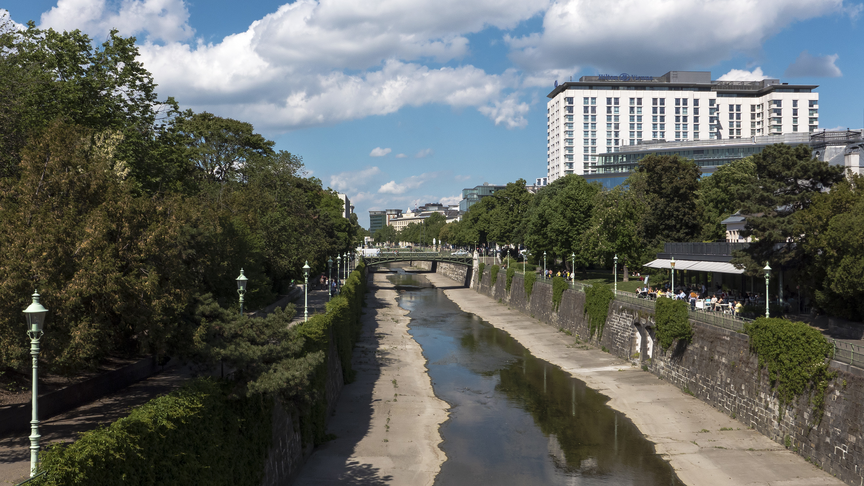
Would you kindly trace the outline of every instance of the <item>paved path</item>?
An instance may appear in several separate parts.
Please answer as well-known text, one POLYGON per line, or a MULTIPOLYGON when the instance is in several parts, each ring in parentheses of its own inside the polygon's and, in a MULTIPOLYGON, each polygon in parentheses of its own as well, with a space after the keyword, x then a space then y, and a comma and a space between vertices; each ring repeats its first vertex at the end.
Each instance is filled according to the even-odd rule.
POLYGON ((345 386, 338 400, 336 411, 327 428, 328 433, 335 434, 336 438, 317 448, 300 472, 295 484, 309 486, 360 484, 365 486, 388 485, 431 486, 446 457, 438 446, 442 440, 438 428, 447 418, 448 403, 435 397, 420 346, 408 333, 409 318, 396 302, 397 292, 382 273, 372 273, 373 283, 363 318, 363 332, 354 351, 352 363, 358 375, 355 382, 345 386))
POLYGON ((689 486, 728 486, 759 485, 786 486, 839 485, 846 484, 817 468, 773 441, 697 399, 685 394, 676 387, 618 358, 589 346, 574 347, 573 338, 470 289, 452 288, 452 281, 441 275, 425 273, 434 285, 451 287, 445 294, 464 310, 474 314, 498 328, 506 331, 536 356, 556 365, 611 399, 607 405, 627 415, 646 437, 655 444, 657 452, 669 460, 681 480, 689 486))
MULTIPOLYGON (((190 375, 189 369, 176 365, 169 365, 165 370, 142 381, 76 409, 54 417, 42 422, 40 428, 41 439, 40 444, 43 448, 49 444, 57 442, 71 442, 81 434, 103 424, 107 424, 125 416, 133 409, 160 395, 170 392, 180 386, 190 375)), ((0 484, 16 484, 28 478, 30 466, 29 435, 29 431, 0 437, 0 484)))

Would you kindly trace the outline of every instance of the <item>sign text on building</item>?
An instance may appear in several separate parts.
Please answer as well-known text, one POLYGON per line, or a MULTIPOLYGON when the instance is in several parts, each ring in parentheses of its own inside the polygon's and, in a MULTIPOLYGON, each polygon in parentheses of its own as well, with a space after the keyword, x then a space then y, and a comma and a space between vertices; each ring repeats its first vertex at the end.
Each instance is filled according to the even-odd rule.
POLYGON ((598 77, 600 81, 621 81, 625 82, 632 81, 652 81, 654 80, 653 76, 640 76, 623 73, 619 75, 600 74, 598 77))

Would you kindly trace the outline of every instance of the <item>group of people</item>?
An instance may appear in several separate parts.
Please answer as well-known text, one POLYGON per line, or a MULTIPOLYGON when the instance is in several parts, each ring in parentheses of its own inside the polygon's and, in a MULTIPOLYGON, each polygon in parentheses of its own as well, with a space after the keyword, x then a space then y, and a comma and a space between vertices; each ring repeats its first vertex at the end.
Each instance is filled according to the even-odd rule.
POLYGON ((683 288, 679 288, 677 292, 673 289, 659 287, 658 289, 644 287, 636 290, 640 295, 645 297, 652 296, 658 298, 670 298, 676 300, 680 300, 689 301, 692 309, 697 309, 697 301, 704 297, 702 310, 719 311, 729 310, 735 315, 739 315, 745 302, 751 298, 745 294, 741 299, 736 300, 731 298, 724 289, 720 289, 714 294, 708 294, 707 289, 703 283, 700 289, 695 286, 689 287, 689 293, 683 288))
POLYGON ((571 272, 566 270, 562 271, 557 271, 557 273, 550 269, 546 269, 546 279, 550 279, 556 276, 564 278, 569 281, 571 280, 572 274, 571 272))
POLYGON ((326 276, 322 274, 319 279, 319 283, 320 287, 327 288, 329 287, 330 292, 333 296, 338 294, 338 279, 330 279, 326 276))

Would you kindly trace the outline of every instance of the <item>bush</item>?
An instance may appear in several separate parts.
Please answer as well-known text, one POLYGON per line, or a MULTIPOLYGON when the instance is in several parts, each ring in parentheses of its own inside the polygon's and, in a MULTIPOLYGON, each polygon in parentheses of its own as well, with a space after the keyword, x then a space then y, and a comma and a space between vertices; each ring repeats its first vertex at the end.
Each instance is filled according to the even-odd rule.
POLYGON ((688 343, 691 342, 693 333, 692 328, 689 322, 689 305, 686 301, 662 298, 657 300, 655 307, 656 331, 660 346, 664 350, 668 349, 677 339, 688 343))
POLYGON ((613 300, 614 294, 612 290, 608 285, 602 284, 595 284, 586 288, 585 293, 586 294, 585 311, 589 318, 590 337, 596 334, 599 340, 601 338, 606 319, 607 319, 609 303, 613 300))
POLYGON ((482 279, 485 268, 485 263, 480 261, 478 269, 478 286, 482 281, 482 279))
POLYGON ((772 387, 776 390, 781 407, 778 422, 782 417, 783 406, 793 403, 794 399, 809 390, 812 396, 814 423, 818 424, 823 416, 825 394, 829 381, 835 378, 836 373, 828 372, 828 359, 833 358, 833 347, 827 341, 820 331, 800 322, 792 322, 784 319, 760 317, 752 323, 745 324, 745 332, 750 338, 750 349, 757 354, 760 368, 767 366, 772 387))
POLYGON ((177 391, 150 401, 110 425, 84 433, 72 444, 54 444, 43 452, 41 468, 48 473, 31 482, 35 485, 57 485, 86 484, 91 486, 124 484, 139 485, 164 484, 259 485, 263 476, 264 464, 272 435, 272 396, 229 398, 230 388, 207 378, 192 381, 177 391))
POLYGON ((497 281, 497 276, 501 268, 497 265, 493 265, 490 270, 490 286, 493 287, 496 285, 497 281))
POLYGON ((507 293, 509 293, 511 289, 513 277, 514 276, 516 272, 515 268, 509 267, 508 268, 506 274, 506 289, 507 293))
POLYGON ((553 309, 557 312, 561 302, 563 295, 563 291, 568 288, 568 283, 564 278, 559 276, 555 276, 552 280, 553 286, 553 309))
POLYGON ((526 299, 530 302, 531 292, 532 294, 534 284, 537 278, 537 274, 532 272, 525 274, 524 279, 524 287, 526 295, 526 299))

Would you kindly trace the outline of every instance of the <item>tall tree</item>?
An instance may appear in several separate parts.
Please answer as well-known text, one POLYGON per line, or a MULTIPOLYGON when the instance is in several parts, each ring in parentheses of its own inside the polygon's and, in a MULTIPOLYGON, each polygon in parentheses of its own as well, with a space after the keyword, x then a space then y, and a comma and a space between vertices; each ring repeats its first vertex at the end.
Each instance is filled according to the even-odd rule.
POLYGON ((622 186, 617 186, 610 191, 598 192, 595 198, 593 214, 581 248, 581 259, 577 259, 577 265, 595 262, 608 266, 612 266, 615 254, 619 257, 619 263, 626 267, 634 268, 640 266, 648 260, 654 258, 649 249, 643 242, 640 235, 640 223, 647 209, 645 201, 637 197, 635 193, 622 186))
POLYGON ((832 166, 813 157, 809 145, 793 147, 783 144, 768 146, 760 153, 751 157, 755 167, 755 175, 746 186, 740 188, 741 212, 747 216, 747 224, 741 235, 755 239, 744 252, 735 258, 734 262, 745 266, 752 272, 759 271, 767 261, 776 268, 787 265, 806 266, 810 264, 812 256, 803 251, 807 245, 802 243, 811 235, 809 228, 803 228, 793 216, 797 212, 809 208, 814 197, 842 180, 844 168, 840 166, 832 166))
POLYGON ((741 206, 741 201, 745 196, 740 192, 750 186, 755 176, 756 168, 750 157, 737 160, 720 167, 711 175, 700 179, 697 193, 699 209, 702 219, 702 228, 700 237, 701 241, 725 241, 725 228, 720 222, 740 210, 741 206))
POLYGON ((679 156, 657 155, 650 155, 639 161, 635 176, 630 178, 630 186, 637 196, 646 202, 648 210, 644 213, 641 228, 643 241, 650 247, 657 247, 664 242, 679 242, 694 241, 699 234, 700 224, 696 194, 700 172, 694 161, 679 156))
POLYGON ((490 241, 506 244, 522 243, 523 239, 519 229, 523 228, 523 220, 530 204, 533 195, 526 188, 526 180, 519 179, 514 183, 508 183, 504 189, 498 191, 490 197, 495 201, 494 207, 490 210, 489 219, 488 237, 490 241))

